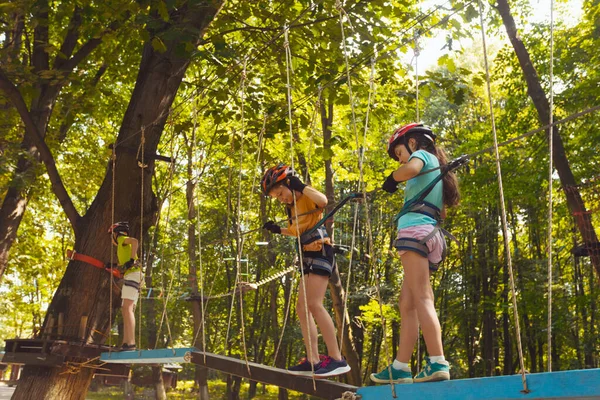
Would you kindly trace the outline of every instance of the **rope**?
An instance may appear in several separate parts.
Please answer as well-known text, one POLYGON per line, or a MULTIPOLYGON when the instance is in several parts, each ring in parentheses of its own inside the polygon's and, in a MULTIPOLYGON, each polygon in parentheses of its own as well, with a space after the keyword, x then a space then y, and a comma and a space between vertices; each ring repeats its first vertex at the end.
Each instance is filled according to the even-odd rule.
MULTIPOLYGON (((419 80, 418 61, 418 57, 420 54, 420 50, 418 44, 418 38, 417 29, 414 32, 414 46, 415 68, 415 78, 416 86, 415 84, 416 102, 416 122, 420 122, 419 107, 419 80)), ((418 321, 417 326, 417 374, 421 373, 421 341, 420 328, 420 324, 418 321)))
POLYGON ((552 372, 552 315, 553 273, 552 257, 553 245, 553 237, 552 233, 553 223, 553 135, 553 110, 554 106, 553 81, 553 67, 554 59, 553 55, 554 41, 554 0, 551 0, 550 25, 550 69, 549 73, 550 79, 549 123, 550 127, 548 131, 549 157, 549 168, 548 187, 549 195, 548 218, 548 300, 547 343, 548 353, 547 360, 548 364, 547 366, 548 372, 552 372))
POLYGON ((523 388, 523 392, 530 393, 527 386, 526 373, 524 363, 518 312, 514 279, 508 232, 502 177, 501 165, 498 144, 492 99, 490 77, 487 53, 485 29, 484 25, 482 0, 478 0, 484 60, 486 75, 487 90, 494 144, 500 200, 504 244, 506 253, 507 262, 510 278, 511 291, 517 341, 523 388))
MULTIPOLYGON (((171 271, 171 280, 167 291, 167 295, 164 301, 163 312, 157 332, 156 341, 154 347, 155 349, 158 345, 159 335, 162 328, 163 319, 166 317, 167 328, 169 333, 170 341, 172 344, 172 339, 170 336, 170 327, 168 322, 167 309, 167 304, 169 299, 174 278, 173 277, 173 271, 171 271)), ((170 223, 171 201, 168 202, 165 224, 165 228, 166 236, 169 237, 169 230, 171 225, 170 223)), ((170 165, 167 189, 165 193, 169 193, 173 180, 175 165, 173 160, 170 165)), ((165 246, 162 246, 159 266, 162 266, 164 261, 164 252, 165 246)), ((171 142, 171 152, 173 155, 174 149, 174 139, 171 142)), ((164 274, 163 272, 162 289, 164 292, 164 274)), ((179 265, 179 257, 177 257, 176 265, 179 265)), ((158 217, 156 227, 158 228, 159 219, 158 217)))
MULTIPOLYGON (((115 216, 114 218, 115 210, 115 190, 116 174, 115 170, 116 166, 116 151, 113 145, 111 160, 112 164, 112 176, 111 199, 111 229, 114 224, 115 216)), ((112 329, 113 292, 114 276, 111 272, 110 276, 109 299, 109 317, 108 338, 109 354, 112 350, 112 337, 111 333, 112 329)), ((113 235, 111 231, 110 254, 110 265, 112 269, 114 262, 114 252, 112 248, 112 239, 113 235)))
MULTIPOLYGON (((292 65, 292 57, 289 42, 289 34, 287 24, 284 30, 284 45, 286 60, 286 80, 287 92, 288 114, 289 123, 291 168, 294 170, 294 157, 293 134, 292 103, 292 89, 290 81, 290 76, 293 72, 292 65)), ((297 202, 295 191, 291 190, 293 199, 294 215, 294 220, 296 231, 298 254, 301 276, 306 323, 309 348, 307 350, 308 354, 312 349, 312 341, 310 333, 310 324, 308 306, 306 296, 306 283, 304 279, 305 275, 303 265, 303 253, 298 221, 297 202)), ((314 375, 314 364, 310 362, 309 355, 307 354, 311 367, 313 389, 316 390, 316 383, 314 375)))
MULTIPOLYGON (((140 272, 142 276, 145 276, 144 270, 143 255, 143 238, 144 234, 143 228, 144 206, 144 170, 145 166, 144 162, 145 148, 145 130, 142 125, 142 134, 140 143, 140 147, 138 149, 138 153, 141 149, 141 160, 139 164, 141 172, 140 217, 140 239, 139 243, 140 259, 142 264, 140 267, 140 272)), ((140 347, 139 354, 141 357, 141 351, 142 323, 142 306, 143 302, 139 302, 138 334, 138 346, 140 347)), ((143 282, 140 282, 140 288, 143 284, 143 282)))
MULTIPOLYGON (((241 127, 240 150, 240 161, 238 181, 237 215, 236 222, 236 242, 237 246, 236 269, 236 285, 240 282, 241 268, 241 261, 243 249, 244 238, 241 234, 241 196, 242 180, 243 162, 244 150, 243 146, 244 142, 245 127, 244 110, 246 71, 246 59, 243 62, 243 72, 241 77, 240 90, 241 104, 240 108, 241 116, 241 127)), ((241 334, 245 360, 248 374, 251 375, 247 352, 247 349, 245 337, 245 322, 243 304, 243 294, 241 290, 240 291, 239 301, 240 307, 241 334)))
MULTIPOLYGON (((283 338, 289 317, 289 313, 291 308, 294 282, 295 277, 295 273, 292 276, 292 281, 289 292, 288 296, 287 305, 284 317, 283 324, 278 342, 274 356, 273 361, 273 365, 276 366, 277 357, 282 343, 283 342, 283 338)), ((296 266, 290 267, 290 272, 295 272, 296 266)), ((295 259, 294 262, 295 264, 295 259)))
POLYGON ((415 69, 415 78, 416 86, 415 84, 416 102, 416 122, 420 122, 419 107, 419 84, 418 61, 418 57, 420 54, 420 50, 418 44, 418 35, 416 29, 414 32, 414 47, 415 69))
MULTIPOLYGON (((170 297, 172 286, 174 279, 174 273, 172 269, 171 273, 171 277, 168 289, 167 290, 167 294, 164 299, 163 306, 163 310, 160 321, 159 326, 157 330, 157 336, 154 348, 157 348, 158 344, 159 336, 161 329, 162 331, 162 325, 164 321, 167 326, 169 341, 172 347, 174 347, 170 328, 167 311, 167 307, 170 297)), ((173 348, 173 352, 175 356, 175 350, 173 348)), ((176 264, 179 265, 179 260, 176 264)))
POLYGON ((321 104, 321 99, 322 93, 320 89, 320 84, 319 87, 319 91, 316 100, 310 127, 309 129, 310 133, 310 138, 307 155, 306 168, 304 180, 307 183, 309 176, 310 165, 312 152, 311 151, 313 146, 313 142, 316 130, 316 125, 317 115, 319 111, 321 104))
MULTIPOLYGON (((343 8, 340 0, 336 0, 335 6, 339 13, 339 17, 341 36, 342 50, 344 57, 349 98, 351 110, 351 116, 352 130, 354 134, 356 148, 360 151, 359 139, 356 124, 356 118, 350 71, 349 66, 344 25, 344 20, 343 16, 345 15, 351 28, 352 26, 349 17, 343 8)), ((343 296, 343 302, 342 325, 340 335, 340 353, 343 349, 345 325, 346 319, 348 293, 352 275, 352 269, 354 249, 356 240, 356 233, 358 225, 358 216, 359 204, 356 202, 354 209, 353 229, 352 234, 351 249, 349 259, 348 273, 345 290, 343 296)), ((359 192, 361 191, 363 178, 362 157, 359 157, 359 192)))

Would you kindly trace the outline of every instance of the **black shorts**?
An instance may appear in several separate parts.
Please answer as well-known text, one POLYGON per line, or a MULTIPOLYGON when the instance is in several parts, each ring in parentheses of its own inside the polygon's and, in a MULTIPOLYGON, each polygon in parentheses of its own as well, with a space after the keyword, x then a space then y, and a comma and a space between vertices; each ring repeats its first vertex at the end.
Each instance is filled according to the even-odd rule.
POLYGON ((317 275, 330 276, 335 269, 335 260, 333 248, 331 245, 324 245, 324 251, 303 251, 302 254, 303 274, 308 274, 313 273, 317 275))

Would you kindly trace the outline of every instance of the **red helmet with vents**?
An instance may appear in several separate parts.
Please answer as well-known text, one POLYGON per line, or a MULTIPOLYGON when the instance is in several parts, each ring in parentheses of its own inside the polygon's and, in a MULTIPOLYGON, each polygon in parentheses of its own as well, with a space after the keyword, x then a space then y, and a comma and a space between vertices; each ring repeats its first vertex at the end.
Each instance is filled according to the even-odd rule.
POLYGON ((284 182, 287 178, 294 175, 293 170, 285 164, 281 163, 276 166, 270 168, 265 172, 261 181, 261 190, 266 197, 270 191, 277 185, 284 182))
POLYGON ((419 123, 410 123, 399 128, 395 130, 393 134, 390 138, 388 142, 387 150, 390 157, 397 161, 399 160, 395 153, 394 148, 399 144, 404 144, 411 155, 412 153, 408 145, 407 138, 409 134, 421 134, 427 138, 434 143, 435 143, 436 136, 429 127, 419 123))

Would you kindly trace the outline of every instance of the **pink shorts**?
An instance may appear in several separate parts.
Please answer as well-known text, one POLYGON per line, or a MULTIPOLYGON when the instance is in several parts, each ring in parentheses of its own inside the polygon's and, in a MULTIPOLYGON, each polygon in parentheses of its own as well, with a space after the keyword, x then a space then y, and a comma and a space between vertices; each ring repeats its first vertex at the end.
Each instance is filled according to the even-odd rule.
MULTIPOLYGON (((428 258, 431 264, 437 264, 441 262, 445 241, 441 232, 437 233, 425 243, 429 251, 428 258)), ((404 238, 412 238, 420 240, 428 236, 435 227, 432 225, 419 225, 400 229, 398 232, 397 239, 404 238)), ((398 253, 401 256, 410 250, 399 250, 398 253)))

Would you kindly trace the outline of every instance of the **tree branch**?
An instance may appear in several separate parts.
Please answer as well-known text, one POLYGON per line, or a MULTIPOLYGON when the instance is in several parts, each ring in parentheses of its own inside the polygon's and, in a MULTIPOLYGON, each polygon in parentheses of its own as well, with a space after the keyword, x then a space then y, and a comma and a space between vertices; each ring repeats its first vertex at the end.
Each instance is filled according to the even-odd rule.
POLYGON ((81 14, 81 8, 76 5, 74 10, 70 21, 68 30, 66 34, 60 49, 60 53, 56 57, 54 63, 54 69, 60 69, 63 63, 72 56, 73 51, 76 45, 79 38, 79 29, 81 25, 82 21, 81 14))
POLYGON ((21 94, 15 86, 4 73, 0 68, 0 88, 11 101, 20 114, 21 118, 25 125, 27 139, 31 140, 37 148, 41 158, 45 165, 51 182, 53 191, 57 197, 76 234, 77 232, 78 222, 81 217, 77 211, 62 181, 51 152, 47 145, 38 131, 29 111, 21 94))
MULTIPOLYGON (((116 20, 111 23, 107 29, 103 31, 100 35, 89 40, 70 58, 63 63, 61 63, 60 70, 70 72, 102 42, 102 38, 108 33, 114 31, 119 28, 121 24, 121 20, 116 20)), ((129 13, 122 18, 125 20, 129 17, 129 13)))

